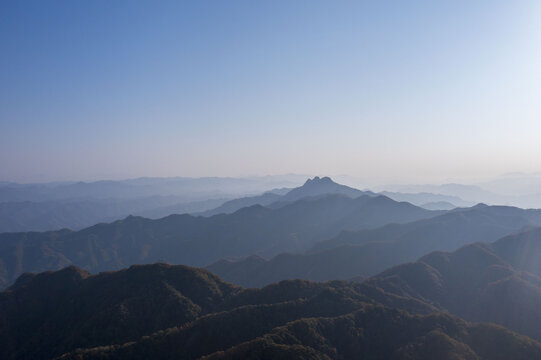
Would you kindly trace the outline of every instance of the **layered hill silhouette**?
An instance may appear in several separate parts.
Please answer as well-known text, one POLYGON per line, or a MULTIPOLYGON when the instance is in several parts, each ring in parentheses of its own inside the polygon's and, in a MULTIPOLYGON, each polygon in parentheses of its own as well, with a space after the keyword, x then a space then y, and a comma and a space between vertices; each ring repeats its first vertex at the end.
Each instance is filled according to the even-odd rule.
POLYGON ((318 281, 337 279, 349 279, 359 275, 372 276, 392 266, 417 260, 422 256, 436 250, 449 251, 455 250, 464 245, 476 242, 490 242, 510 234, 516 233, 533 226, 541 225, 541 210, 526 210, 512 207, 488 206, 480 204, 471 208, 459 209, 434 217, 405 224, 389 224, 377 229, 367 229, 354 232, 343 232, 336 237, 319 243, 303 254, 284 253, 267 260, 254 256, 241 260, 221 260, 207 267, 212 271, 227 280, 245 286, 261 286, 285 279, 303 278, 318 281))
POLYGON ((203 212, 202 215, 209 216, 225 213, 232 213, 242 208, 255 205, 270 206, 276 208, 295 201, 308 197, 315 197, 333 194, 346 196, 352 198, 356 198, 363 195, 376 196, 373 192, 367 191, 363 191, 334 182, 330 177, 316 177, 307 180, 304 185, 290 190, 283 194, 272 192, 267 192, 261 195, 249 197, 245 197, 228 201, 214 209, 203 212))
POLYGON ((198 213, 215 208, 227 200, 250 194, 259 193, 274 187, 294 186, 302 183, 302 177, 298 175, 247 178, 144 178, 116 181, 40 183, 32 184, 0 183, 0 232, 31 231, 45 231, 66 228, 77 230, 102 222, 108 222, 121 219, 131 214, 152 218, 159 218, 173 214, 198 213))
POLYGON ((378 193, 387 196, 396 201, 406 201, 418 206, 425 207, 425 205, 439 208, 440 209, 451 209, 457 207, 471 207, 477 203, 470 201, 466 201, 456 196, 442 195, 442 194, 426 192, 417 192, 407 193, 384 191, 378 193))
POLYGON ((149 177, 123 180, 103 180, 91 182, 68 182, 23 184, 11 183, 0 183, 0 202, 16 202, 27 201, 34 202, 85 199, 134 199, 153 196, 175 196, 180 197, 187 201, 198 201, 213 198, 222 198, 226 195, 234 195, 239 196, 243 194, 258 193, 272 188, 291 187, 301 183, 307 177, 303 175, 279 175, 277 176, 268 176, 244 178, 211 177, 195 178, 180 177, 160 178, 149 177))
POLYGON ((24 275, 8 290, 0 294, 0 358, 12 360, 33 358, 84 359, 197 359, 262 358, 351 359, 360 357, 408 359, 429 358, 452 359, 531 359, 541 357, 541 344, 529 338, 494 325, 469 323, 449 314, 430 314, 436 307, 412 297, 387 293, 370 284, 337 281, 325 283, 315 283, 301 280, 280 282, 261 289, 246 289, 227 283, 205 270, 181 266, 157 264, 131 267, 121 271, 92 275, 73 266, 59 271, 24 275))
MULTIPOLYGON (((0 284, 6 286, 23 272, 37 272, 57 269, 73 264, 92 272, 120 269, 133 264, 153 263, 157 261, 198 266, 205 266, 224 257, 244 257, 253 254, 270 257, 285 251, 305 251, 317 242, 335 236, 343 230, 356 230, 366 228, 374 228, 390 223, 404 223, 433 216, 440 213, 420 208, 407 203, 400 203, 383 196, 364 195, 354 198, 339 194, 331 194, 305 198, 273 208, 256 205, 239 210, 231 214, 224 214, 207 217, 186 215, 172 215, 161 219, 153 220, 131 216, 126 219, 107 224, 99 224, 76 232, 67 230, 49 232, 9 233, 0 234, 0 284)), ((314 180, 295 190, 294 197, 304 194, 313 194, 318 183, 322 183, 325 190, 327 186, 334 187, 333 183, 322 179, 314 180)))
POLYGON ((186 178, 146 178, 120 181, 102 181, 87 183, 19 184, 0 184, 0 232, 40 231, 55 230, 66 228, 77 230, 102 222, 108 222, 121 219, 131 214, 155 219, 174 214, 191 214, 209 216, 224 213, 232 213, 242 208, 258 204, 266 206, 276 202, 284 204, 309 196, 318 196, 326 194, 342 194, 352 198, 373 193, 365 192, 335 183, 328 177, 309 179, 304 185, 297 188, 280 188, 265 192, 261 195, 237 198, 239 195, 259 192, 265 186, 297 183, 298 176, 245 179, 211 178, 190 179, 186 178))
POLYGON ((436 252, 423 257, 418 262, 401 265, 388 270, 364 282, 391 293, 429 303, 442 310, 450 312, 471 321, 487 321, 497 323, 541 341, 541 310, 538 306, 541 302, 541 228, 519 234, 505 237, 492 244, 480 243, 465 246, 452 253, 436 252))
POLYGON ((239 358, 298 359, 352 359, 360 357, 387 359, 541 359, 541 311, 537 310, 541 299, 541 228, 541 211, 482 205, 445 211, 431 211, 370 193, 357 195, 325 178, 317 178, 294 190, 271 193, 279 198, 268 204, 245 207, 232 213, 209 216, 175 215, 156 220, 133 216, 108 224, 100 224, 78 231, 67 230, 0 234, 0 279, 5 286, 22 274, 10 288, 0 294, 0 359, 234 359, 239 358), (225 281, 207 270, 180 265, 135 265, 123 270, 92 274, 100 271, 122 269, 132 264, 165 262, 204 265, 225 257, 246 257, 241 261, 221 260, 208 267, 224 278, 245 285, 267 286, 260 288, 245 288, 225 281), (278 280, 298 277, 317 280, 348 279, 316 283, 306 280, 278 280), (33 275, 25 272, 65 268, 33 275))
POLYGON ((181 198, 172 196, 152 196, 134 199, 84 199, 61 201, 54 200, 38 202, 25 201, 17 202, 0 202, 0 232, 46 231, 67 228, 74 230, 79 230, 100 222, 109 222, 124 218, 131 214, 135 214, 155 219, 175 213, 190 213, 204 211, 223 203, 224 199, 212 199, 197 201, 186 201, 181 198))

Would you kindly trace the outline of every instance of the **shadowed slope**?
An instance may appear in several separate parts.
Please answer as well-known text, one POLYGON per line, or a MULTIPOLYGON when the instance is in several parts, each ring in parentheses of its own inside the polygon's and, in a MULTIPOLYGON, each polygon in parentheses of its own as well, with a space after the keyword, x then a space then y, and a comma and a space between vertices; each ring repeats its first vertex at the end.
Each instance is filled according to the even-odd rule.
POLYGON ((364 282, 382 289, 386 292, 413 298, 430 303, 443 310, 449 311, 468 320, 477 321, 488 321, 498 323, 519 332, 541 340, 541 330, 539 326, 541 319, 541 311, 539 307, 541 300, 541 275, 539 264, 541 260, 541 229, 536 229, 528 232, 504 238, 492 244, 475 244, 464 247, 453 253, 435 252, 424 257, 415 263, 401 265, 386 271, 364 282))
MULTIPOLYGON (((364 303, 380 303, 426 314, 434 308, 416 300, 387 294, 365 285, 342 282, 324 283, 313 283, 305 281, 292 281, 277 283, 263 289, 244 289, 224 282, 206 270, 181 266, 157 264, 134 266, 120 271, 92 275, 75 267, 69 267, 56 272, 22 275, 9 290, 0 294, 0 359, 50 358, 80 348, 118 344, 133 341, 160 330, 170 328, 166 339, 175 347, 185 342, 179 354, 186 356, 204 355, 251 339, 287 322, 304 317, 341 315, 356 310, 364 303)), ((161 341, 157 345, 152 339, 161 339, 161 334, 151 339, 152 348, 159 353, 166 348, 161 341)))
POLYGON ((242 260, 234 262, 230 261, 221 261, 209 266, 209 269, 225 279, 244 286, 260 286, 283 279, 302 278, 319 281, 338 279, 349 279, 359 275, 371 276, 389 267, 406 262, 413 261, 430 252, 437 250, 452 251, 466 244, 481 241, 494 241, 502 237, 533 225, 541 223, 541 210, 526 210, 509 207, 489 207, 485 205, 479 205, 472 208, 453 211, 442 215, 405 224, 390 224, 377 229, 368 229, 355 232, 343 232, 333 239, 320 242, 305 254, 281 254, 267 261, 258 261, 242 260))
POLYGON ((241 291, 239 287, 226 283, 208 271, 182 266, 156 265, 133 266, 128 269, 112 273, 104 273, 92 276, 88 273, 75 267, 69 267, 59 271, 23 276, 7 291, 0 294, 0 358, 47 358, 78 347, 87 347, 132 340, 161 329, 185 323, 207 313, 217 311, 226 299, 241 291))
POLYGON ((376 306, 367 306, 361 310, 341 317, 320 319, 305 319, 296 321, 275 329, 266 335, 223 352, 213 354, 205 359, 236 359, 240 358, 275 359, 289 358, 324 359, 356 359, 360 358, 377 359, 487 359, 529 359, 541 356, 541 345, 525 337, 518 336, 502 328, 491 325, 472 325, 448 315, 413 316, 404 312, 376 306))
MULTIPOLYGON (((245 289, 226 283, 207 271, 190 267, 157 264, 131 267, 121 271, 93 275, 74 267, 35 275, 26 273, 7 291, 0 293, 0 358, 5 359, 49 358, 78 359, 196 359, 206 356, 217 358, 305 356, 313 358, 352 359, 360 356, 385 359, 448 358, 499 359, 514 354, 514 358, 535 358, 541 350, 541 344, 498 327, 487 325, 471 325, 451 315, 411 315, 400 309, 419 314, 427 314, 441 308, 441 304, 404 292, 400 294, 390 285, 387 290, 373 279, 362 283, 338 281, 319 283, 300 280, 279 282, 260 289, 245 289)), ((420 280, 411 286, 429 287, 438 277, 433 273, 427 277, 413 277, 420 280)), ((487 265, 498 260, 482 262, 487 265)))

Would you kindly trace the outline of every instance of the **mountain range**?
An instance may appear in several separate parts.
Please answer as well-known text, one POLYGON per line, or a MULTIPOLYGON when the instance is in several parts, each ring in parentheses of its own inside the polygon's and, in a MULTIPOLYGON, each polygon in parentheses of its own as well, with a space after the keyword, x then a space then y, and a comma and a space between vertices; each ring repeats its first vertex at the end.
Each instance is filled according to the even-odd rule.
POLYGON ((35 272, 58 269, 73 264, 92 272, 120 269, 133 264, 152 263, 157 261, 198 266, 204 266, 225 257, 244 257, 253 254, 270 257, 286 251, 293 252, 307 250, 317 242, 335 236, 344 230, 354 230, 374 228, 391 223, 405 223, 438 215, 440 212, 423 209, 404 202, 399 203, 383 196, 364 195, 354 198, 339 193, 327 194, 329 187, 342 189, 357 194, 361 192, 333 183, 328 179, 315 178, 299 188, 292 190, 283 196, 293 202, 282 201, 265 207, 259 205, 243 208, 231 214, 222 214, 209 217, 186 215, 173 215, 155 220, 132 216, 108 224, 102 223, 77 231, 64 230, 47 232, 7 233, 0 234, 0 282, 4 287, 22 273, 29 271, 35 272))
POLYGON ((153 218, 158 218, 173 214, 198 213, 215 208, 230 199, 262 192, 270 188, 279 188, 295 186, 302 183, 302 177, 298 175, 285 175, 247 178, 143 178, 117 181, 71 182, 32 184, 0 183, 0 232, 56 230, 66 228, 77 230, 102 222, 109 222, 121 219, 131 214, 153 218))
POLYGON ((135 214, 155 219, 176 213, 190 213, 204 211, 216 207, 223 203, 225 199, 215 199, 187 202, 182 198, 174 196, 153 196, 133 199, 87 199, 59 201, 54 200, 39 202, 24 201, 18 202, 0 202, 0 232, 42 231, 68 228, 72 230, 78 230, 102 222, 110 222, 127 217, 131 214, 135 214))
POLYGON ((465 246, 452 253, 436 252, 424 256, 418 262, 400 265, 390 269, 366 281, 366 283, 377 287, 388 293, 419 300, 430 304, 442 311, 447 311, 470 321, 485 321, 497 323, 541 341, 541 311, 539 307, 541 300, 541 229, 537 228, 520 234, 505 237, 493 243, 477 243, 465 246))
MULTIPOLYGON (((307 176, 291 174, 287 175, 234 178, 207 177, 203 178, 143 178, 123 180, 106 180, 90 182, 66 182, 23 184, 0 182, 0 232, 45 231, 66 228, 77 230, 102 222, 111 222, 132 215, 156 219, 169 215, 189 213, 195 215, 210 216, 223 213, 232 213, 242 208, 258 204, 263 206, 290 202, 310 195, 304 190, 302 196, 294 197, 295 192, 284 196, 305 180, 307 176)), ((539 175, 512 174, 496 180, 475 185, 450 184, 436 185, 399 185, 377 186, 379 194, 400 202, 406 201, 429 210, 449 210, 459 207, 470 207, 481 201, 492 205, 509 205, 527 208, 541 208, 539 190, 539 175)), ((365 194, 375 194, 370 191, 362 191, 332 182, 328 177, 316 178, 328 181, 329 185, 325 192, 329 194, 343 194, 352 198, 365 194)), ((323 181, 317 181, 316 194, 322 194, 323 181)), ((359 183, 357 179, 342 177, 349 183, 359 183)))
POLYGON ((457 196, 444 195, 436 193, 422 192, 412 193, 400 192, 382 191, 378 194, 384 195, 396 201, 404 201, 409 202, 415 205, 430 209, 443 210, 449 210, 458 207, 469 207, 475 205, 476 202, 464 200, 457 196))
POLYGON ((458 209, 425 219, 403 224, 390 224, 374 229, 366 229, 358 231, 344 231, 335 237, 318 243, 304 253, 284 253, 267 260, 259 256, 252 256, 240 260, 223 259, 209 266, 210 270, 227 280, 245 286, 262 286, 279 280, 300 278, 318 281, 337 279, 349 279, 360 275, 371 276, 392 266, 413 261, 430 252, 438 250, 447 251, 455 250, 464 245, 476 242, 493 242, 504 236, 520 232, 529 228, 541 225, 541 210, 526 210, 512 207, 490 206, 480 204, 471 208, 458 209))
POLYGON ((371 276, 392 266, 415 260, 434 250, 452 251, 463 245, 479 241, 488 242, 541 224, 541 211, 480 204, 471 208, 459 208, 448 211, 431 211, 369 192, 364 192, 335 183, 328 177, 307 180, 303 186, 290 190, 283 189, 271 194, 276 201, 266 206, 256 205, 243 208, 232 213, 210 216, 174 215, 154 220, 133 216, 111 223, 102 223, 77 231, 64 230, 47 232, 7 233, 0 234, 0 285, 5 288, 22 273, 55 270, 72 264, 92 272, 120 269, 133 264, 153 263, 158 261, 196 266, 205 266, 226 280, 245 286, 260 286, 286 279, 301 278, 318 281, 371 276))
POLYGON ((531 359, 541 357, 541 343, 496 325, 470 323, 452 315, 434 312, 435 307, 412 297, 388 293, 369 283, 286 281, 270 285, 262 289, 244 289, 225 282, 207 271, 184 266, 156 265, 131 266, 124 270, 93 275, 75 267, 35 275, 25 274, 8 290, 0 293, 0 358, 10 360, 35 358, 78 359, 231 359, 236 358, 279 359, 352 359, 361 356, 374 359, 417 359, 424 358, 453 359, 531 359))
POLYGON ((0 202, 7 202, 30 201, 34 202, 64 200, 91 199, 130 199, 154 196, 175 196, 182 197, 186 201, 196 201, 230 195, 256 194, 274 188, 291 187, 298 186, 306 179, 306 175, 280 175, 276 176, 249 177, 239 178, 215 177, 190 178, 184 177, 158 178, 140 178, 124 180, 105 180, 90 182, 68 182, 20 184, 4 182, 0 184, 0 202))
POLYGON ((363 195, 376 196, 373 192, 360 190, 336 183, 330 177, 321 177, 317 176, 312 179, 308 179, 302 186, 291 189, 282 189, 282 192, 273 191, 267 192, 261 195, 249 197, 245 197, 228 201, 214 209, 203 212, 202 215, 209 216, 225 213, 225 214, 232 213, 242 208, 255 205, 269 206, 273 204, 275 208, 307 197, 315 197, 323 195, 343 195, 352 198, 356 198, 363 195))
POLYGON ((541 210, 526 210, 512 207, 483 205, 442 211, 432 211, 370 192, 364 192, 334 183, 330 178, 315 177, 299 188, 275 190, 264 195, 236 200, 221 208, 220 214, 203 216, 173 215, 154 220, 133 216, 118 221, 98 224, 78 231, 67 230, 0 234, 0 280, 7 289, 0 293, 0 358, 5 359, 239 359, 352 359, 360 357, 375 359, 541 359, 541 310, 541 210), (205 269, 186 266, 211 264, 205 269), (259 204, 263 199, 272 199, 268 204, 259 204))
POLYGON ((478 203, 481 202, 493 205, 504 205, 515 206, 525 208, 541 208, 541 178, 539 174, 531 176, 518 174, 501 177, 494 180, 468 185, 456 183, 450 183, 438 185, 433 185, 429 184, 423 185, 391 185, 379 186, 376 188, 393 198, 392 194, 395 193, 407 195, 410 194, 415 198, 418 193, 438 194, 444 196, 459 198, 461 201, 478 203))

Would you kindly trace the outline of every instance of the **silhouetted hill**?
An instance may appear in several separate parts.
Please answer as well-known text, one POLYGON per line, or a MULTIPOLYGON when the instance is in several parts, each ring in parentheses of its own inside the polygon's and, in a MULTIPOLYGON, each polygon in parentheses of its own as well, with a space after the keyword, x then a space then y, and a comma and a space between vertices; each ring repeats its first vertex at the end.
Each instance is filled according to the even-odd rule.
POLYGON ((202 215, 209 216, 224 213, 232 213, 244 207, 256 205, 261 205, 266 206, 274 203, 273 209, 301 199, 309 197, 318 197, 332 194, 343 195, 351 198, 355 198, 360 196, 367 195, 374 196, 374 193, 367 191, 363 191, 343 185, 337 183, 328 177, 319 177, 317 176, 312 179, 308 179, 302 186, 292 189, 281 195, 273 192, 267 192, 259 196, 245 197, 228 201, 214 209, 203 212, 202 215))
POLYGON ((245 261, 223 261, 207 266, 210 270, 227 280, 245 286, 260 286, 285 279, 303 278, 318 281, 337 279, 349 279, 357 275, 372 276, 389 267, 403 263, 413 261, 430 252, 437 250, 452 251, 466 244, 480 241, 485 242, 494 241, 502 237, 535 225, 541 225, 541 210, 525 210, 517 208, 478 205, 467 209, 459 209, 442 215, 405 224, 390 224, 377 229, 369 229, 353 232, 343 232, 333 239, 318 243, 306 254, 280 254, 270 260, 257 262, 245 261))
POLYGON ((527 210, 515 207, 499 206, 488 206, 484 204, 479 204, 470 208, 458 208, 435 217, 429 218, 406 224, 391 224, 372 231, 344 232, 333 239, 323 241, 313 247, 313 252, 331 248, 341 244, 348 244, 357 245, 377 240, 407 242, 418 244, 427 242, 434 242, 444 247, 438 250, 452 250, 469 243, 494 241, 504 236, 512 234, 528 228, 541 225, 541 210, 527 210))
POLYGON ((21 233, 0 233, 0 280, 4 286, 24 272, 36 272, 55 269, 72 264, 93 272, 118 269, 134 264, 151 263, 159 261, 177 264, 200 266, 206 265, 225 257, 241 257, 257 254, 269 257, 285 251, 304 251, 316 242, 334 236, 344 229, 353 230, 376 227, 389 223, 407 222, 439 214, 405 203, 398 203, 386 197, 362 196, 354 199, 339 195, 328 195, 316 198, 305 198, 276 209, 266 208, 258 205, 242 209, 232 214, 222 214, 206 218, 187 215, 173 215, 157 220, 131 216, 109 224, 100 224, 75 232, 21 233))
POLYGON ((425 256, 415 263, 401 265, 386 271, 364 282, 382 289, 384 291, 430 303, 438 308, 452 313, 471 321, 489 321, 503 325, 511 329, 541 340, 541 311, 539 307, 541 300, 541 228, 504 238, 492 244, 481 243, 465 246, 452 253, 436 252, 425 256))
POLYGON ((72 266, 59 271, 24 275, 7 291, 0 293, 0 358, 8 360, 61 358, 70 359, 196 359, 208 356, 212 358, 276 358, 306 356, 310 358, 352 359, 357 357, 411 359, 423 356, 427 358, 451 358, 462 355, 476 359, 534 358, 541 354, 541 344, 530 339, 493 325, 471 324, 450 315, 411 315, 402 309, 426 314, 434 310, 433 306, 413 298, 389 294, 372 285, 337 281, 325 283, 315 283, 301 280, 280 282, 261 289, 245 289, 226 283, 207 271, 190 267, 157 264, 131 267, 121 271, 93 275, 72 266))
POLYGON ((364 192, 357 189, 336 183, 330 177, 323 177, 321 178, 316 176, 312 179, 308 179, 303 186, 293 189, 286 194, 282 200, 285 201, 293 201, 308 197, 318 196, 326 194, 339 194, 354 198, 364 195, 375 195, 370 192, 364 192))

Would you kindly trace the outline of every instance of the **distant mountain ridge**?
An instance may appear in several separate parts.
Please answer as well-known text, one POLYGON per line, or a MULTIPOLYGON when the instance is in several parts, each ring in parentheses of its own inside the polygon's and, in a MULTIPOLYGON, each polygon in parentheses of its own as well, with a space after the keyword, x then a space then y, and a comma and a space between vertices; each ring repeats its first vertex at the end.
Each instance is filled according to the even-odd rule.
POLYGON ((0 233, 0 284, 6 286, 22 273, 28 271, 36 272, 56 269, 73 264, 93 272, 118 269, 134 264, 151 263, 159 261, 197 266, 204 266, 224 257, 243 257, 255 254, 270 257, 284 251, 304 251, 317 242, 334 236, 343 230, 354 230, 377 227, 390 223, 404 223, 433 216, 440 213, 416 207, 408 203, 399 203, 385 197, 364 195, 353 199, 344 195, 333 194, 304 198, 276 208, 268 208, 258 205, 243 208, 231 214, 223 214, 207 217, 186 215, 173 215, 155 220, 132 216, 109 224, 100 224, 75 232, 70 231, 35 233, 0 233))
MULTIPOLYGON (((307 196, 320 196, 326 194, 341 194, 354 198, 361 195, 376 195, 370 191, 362 191, 336 183, 327 177, 316 177, 306 182, 306 176, 290 174, 290 175, 231 178, 208 177, 204 178, 141 178, 115 181, 107 180, 88 182, 63 182, 35 184, 23 184, 0 182, 0 232, 37 231, 57 230, 63 228, 77 230, 101 222, 108 222, 121 219, 131 214, 155 219, 173 214, 190 214, 208 216, 224 213, 229 214, 244 207, 255 205, 278 207, 307 196), (310 185, 315 189, 311 194, 310 185)), ((518 179, 516 184, 508 180, 471 186, 457 184, 402 186, 393 186, 398 192, 383 191, 379 194, 400 202, 405 201, 430 210, 450 210, 456 207, 469 207, 480 201, 492 204, 516 204, 524 208, 541 207, 540 194, 501 195, 484 190, 483 185, 498 190, 538 187, 538 179, 518 179), (465 201, 457 195, 464 196, 465 201)))
POLYGON ((277 207, 308 197, 314 197, 333 194, 342 195, 352 198, 366 195, 375 196, 373 192, 367 191, 363 191, 334 182, 330 177, 321 177, 317 176, 312 179, 308 179, 302 186, 291 189, 282 195, 271 192, 267 192, 261 195, 231 200, 214 209, 203 212, 200 215, 209 216, 223 213, 227 214, 232 213, 244 207, 255 205, 260 205, 267 206, 273 204, 277 207))
POLYGON ((405 200, 401 197, 397 198, 393 196, 393 192, 403 195, 410 195, 414 197, 419 193, 425 193, 440 194, 444 196, 457 197, 466 202, 470 202, 470 204, 459 204, 452 200, 444 200, 459 206, 471 206, 471 202, 477 203, 482 202, 493 205, 502 205, 515 206, 523 208, 541 208, 541 180, 539 176, 521 178, 520 176, 515 178, 502 178, 498 180, 482 183, 475 185, 468 185, 452 183, 437 185, 387 185, 378 189, 392 192, 386 193, 390 198, 405 200))
POLYGON ((222 260, 208 266, 210 270, 227 280, 245 286, 263 286, 270 283, 286 279, 302 278, 317 281, 324 281, 334 279, 349 279, 360 275, 371 276, 389 267, 416 260, 426 254, 436 250, 453 251, 464 245, 480 241, 485 242, 495 241, 504 236, 519 232, 530 227, 541 226, 541 210, 526 210, 510 207, 480 205, 470 208, 458 209, 436 216, 404 224, 389 224, 377 229, 366 229, 352 232, 346 231, 342 232, 334 238, 317 243, 308 251, 303 254, 282 253, 270 259, 256 262, 241 260, 222 260))
POLYGON ((0 202, 8 202, 29 201, 33 202, 44 201, 94 199, 129 199, 153 196, 174 196, 183 197, 185 201, 198 201, 213 198, 222 198, 238 195, 262 192, 273 188, 290 187, 295 186, 305 179, 305 175, 278 175, 271 176, 236 178, 229 177, 209 177, 195 178, 181 177, 159 178, 142 178, 122 180, 105 180, 89 182, 67 182, 35 184, 20 184, 10 183, 0 184, 0 202))
POLYGON ((432 192, 414 192, 410 193, 404 192, 399 192, 383 191, 378 194, 387 196, 397 201, 406 201, 418 206, 421 206, 425 204, 435 203, 439 203, 441 202, 451 204, 455 207, 469 207, 475 205, 475 202, 469 201, 464 200, 457 196, 445 195, 432 192))
POLYGON ((181 178, 159 179, 147 178, 119 181, 110 181, 39 184, 0 184, 0 232, 41 231, 55 230, 66 228, 77 230, 102 222, 109 222, 124 218, 130 214, 155 219, 174 214, 192 213, 198 215, 210 216, 223 213, 230 214, 242 208, 258 204, 265 206, 280 201, 282 205, 309 196, 317 196, 329 194, 343 194, 353 198, 365 194, 370 194, 334 182, 327 177, 306 180, 304 185, 297 188, 281 188, 268 191, 261 195, 236 198, 226 202, 235 194, 249 193, 262 188, 263 184, 290 184, 294 182, 271 178, 254 180, 246 179, 206 178, 197 179, 181 178))
POLYGON ((281 193, 284 186, 297 186, 303 179, 296 175, 247 178, 142 178, 116 181, 68 182, 32 184, 0 183, 0 232, 33 231, 45 231, 66 228, 77 230, 102 222, 108 222, 121 219, 131 214, 152 218, 158 218, 173 214, 198 213, 215 208, 230 199, 261 192, 273 188, 281 188, 274 190, 281 193))
POLYGON ((81 200, 32 202, 28 201, 14 202, 0 202, 0 232, 42 231, 55 230, 66 228, 77 230, 102 222, 109 222, 124 218, 130 214, 143 216, 155 219, 175 213, 187 213, 198 212, 215 207, 224 202, 224 199, 213 199, 190 202, 185 202, 182 198, 174 197, 151 196, 137 199, 113 199, 95 200, 91 199, 81 200))

